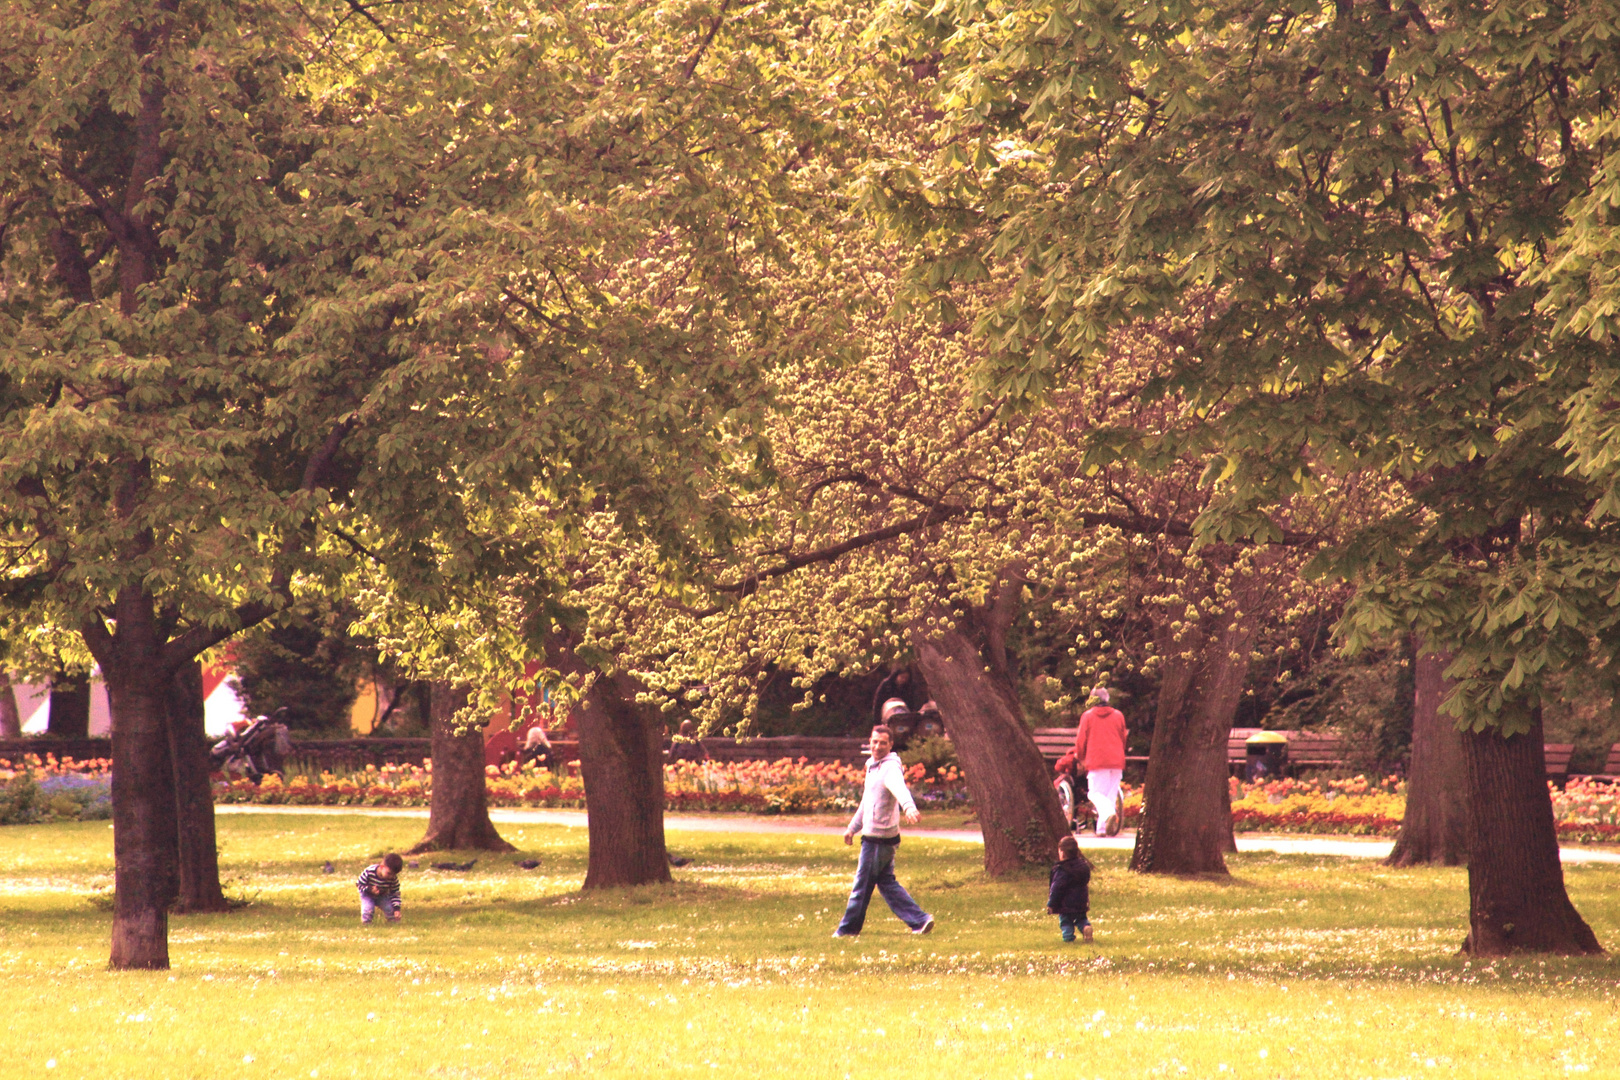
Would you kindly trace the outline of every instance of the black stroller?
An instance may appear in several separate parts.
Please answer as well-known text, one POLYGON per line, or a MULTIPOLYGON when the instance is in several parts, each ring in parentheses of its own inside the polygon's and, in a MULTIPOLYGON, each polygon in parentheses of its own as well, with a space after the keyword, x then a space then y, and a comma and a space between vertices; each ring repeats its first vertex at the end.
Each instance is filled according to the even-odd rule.
POLYGON ((211 748, 210 755, 213 767, 228 773, 238 773, 257 783, 265 774, 282 772, 285 760, 292 750, 289 728, 278 720, 286 712, 285 708, 277 710, 273 717, 258 716, 242 731, 228 733, 211 748))

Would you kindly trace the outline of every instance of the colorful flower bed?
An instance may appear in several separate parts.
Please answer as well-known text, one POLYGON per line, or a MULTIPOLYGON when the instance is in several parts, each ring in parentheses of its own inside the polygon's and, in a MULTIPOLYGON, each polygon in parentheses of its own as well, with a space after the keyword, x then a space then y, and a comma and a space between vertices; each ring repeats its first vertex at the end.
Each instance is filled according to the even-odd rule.
POLYGON ((70 757, 58 758, 53 754, 29 754, 20 762, 0 761, 0 824, 25 824, 69 820, 105 820, 111 818, 111 762, 106 759, 77 760, 70 757))
POLYGON ((1350 778, 1327 780, 1305 779, 1258 780, 1250 782, 1229 780, 1235 831, 1281 832, 1394 837, 1398 831, 1405 810, 1404 783, 1394 775, 1375 780, 1359 776, 1350 778))
MULTIPOLYGON (((725 811, 774 814, 850 811, 860 802, 863 769, 835 763, 814 763, 802 758, 746 762, 676 762, 665 766, 666 802, 669 811, 725 811)), ((1359 776, 1346 779, 1289 779, 1230 783, 1234 829, 1242 831, 1394 837, 1405 809, 1405 783, 1394 775, 1375 780, 1359 776)), ((237 804, 425 807, 431 800, 432 768, 426 766, 373 766, 351 772, 265 777, 261 782, 215 777, 216 802, 237 804)), ((79 761, 47 754, 0 762, 0 825, 110 818, 110 760, 79 761)), ((1576 777, 1562 790, 1549 786, 1560 839, 1570 843, 1620 843, 1620 785, 1576 777)), ((559 773, 532 766, 487 767, 486 784, 491 806, 583 808, 585 792, 575 764, 559 773)), ((970 801, 962 776, 954 765, 930 771, 918 763, 906 771, 919 805, 929 809, 966 808, 970 801)), ((1125 785, 1125 825, 1140 824, 1142 789, 1125 785)))
MULTIPOLYGON (((865 772, 861 768, 835 763, 815 763, 803 758, 745 762, 677 762, 665 766, 666 806, 671 811, 734 811, 758 813, 801 813, 852 810, 859 804, 865 772)), ((347 774, 296 775, 286 778, 267 776, 257 784, 242 778, 215 781, 218 802, 281 805, 423 806, 431 800, 432 771, 430 762, 424 766, 373 766, 347 774)), ((491 806, 516 807, 579 808, 584 807, 584 786, 574 767, 559 774, 535 765, 486 766, 486 787, 491 806)), ((920 804, 931 809, 966 804, 968 797, 962 778, 954 767, 932 773, 916 764, 906 774, 920 804)))

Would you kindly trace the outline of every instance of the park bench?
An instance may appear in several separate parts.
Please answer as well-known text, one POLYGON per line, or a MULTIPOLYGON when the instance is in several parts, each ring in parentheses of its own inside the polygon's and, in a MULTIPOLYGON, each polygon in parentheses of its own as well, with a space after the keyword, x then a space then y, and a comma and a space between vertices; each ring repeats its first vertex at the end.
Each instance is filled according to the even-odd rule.
MULTIPOLYGON (((1344 739, 1340 734, 1329 732, 1307 732, 1290 730, 1276 732, 1288 738, 1287 762, 1290 768, 1342 768, 1345 764, 1344 739)), ((1263 729, 1255 728, 1233 728, 1228 740, 1227 757, 1229 767, 1240 772, 1246 767, 1248 759, 1247 740, 1263 729)))
MULTIPOLYGON (((1281 731, 1288 739, 1288 763, 1290 767, 1337 768, 1346 766, 1343 736, 1332 733, 1281 731)), ((1574 743, 1546 743, 1544 749, 1547 777, 1561 783, 1567 779, 1574 743)), ((1240 770, 1247 762, 1247 739, 1262 729, 1246 728, 1233 728, 1228 743, 1228 764, 1240 770)), ((1620 774, 1620 744, 1616 744, 1605 771, 1620 774)))
POLYGON ((1544 747, 1545 765, 1547 777, 1561 784, 1567 780, 1570 762, 1575 748, 1574 743, 1545 743, 1544 747))
MULTIPOLYGON (((1073 727, 1034 728, 1032 733, 1037 747, 1047 761, 1054 763, 1073 748, 1078 728, 1073 727)), ((1147 762, 1147 757, 1144 755, 1127 755, 1127 765, 1147 762)))

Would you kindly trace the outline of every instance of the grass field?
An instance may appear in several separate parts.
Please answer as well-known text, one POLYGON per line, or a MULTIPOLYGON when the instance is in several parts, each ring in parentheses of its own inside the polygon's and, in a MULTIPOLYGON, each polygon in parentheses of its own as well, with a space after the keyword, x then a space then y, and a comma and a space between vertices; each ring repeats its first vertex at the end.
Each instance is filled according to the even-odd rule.
MULTIPOLYGON (((104 822, 0 829, 0 988, 9 1013, 0 1044, 0 1077, 520 1077, 553 1075, 847 1078, 925 1077, 1089 1080, 1134 1077, 1485 1077, 1620 1076, 1620 963, 1604 959, 1469 963, 1453 956, 1464 932, 1465 874, 1454 870, 1390 871, 1370 861, 1257 855, 1234 857, 1231 882, 1146 878, 1125 872, 1123 855, 1102 854, 1092 896, 1097 944, 1064 946, 1044 909, 1044 878, 985 882, 973 846, 913 837, 899 851, 899 876, 939 922, 934 935, 913 936, 878 903, 860 940, 832 941, 854 857, 836 838, 733 834, 674 834, 675 846, 694 860, 671 887, 583 896, 584 830, 542 826, 504 827, 521 855, 481 856, 473 872, 406 871, 404 924, 359 926, 352 879, 370 856, 414 841, 424 823, 394 818, 238 814, 219 818, 229 892, 250 902, 231 914, 172 919, 170 973, 107 973, 111 832, 104 822), (543 867, 524 872, 513 862, 536 854, 543 867)), ((1620 945, 1620 867, 1570 866, 1566 872, 1576 902, 1606 945, 1620 945)))

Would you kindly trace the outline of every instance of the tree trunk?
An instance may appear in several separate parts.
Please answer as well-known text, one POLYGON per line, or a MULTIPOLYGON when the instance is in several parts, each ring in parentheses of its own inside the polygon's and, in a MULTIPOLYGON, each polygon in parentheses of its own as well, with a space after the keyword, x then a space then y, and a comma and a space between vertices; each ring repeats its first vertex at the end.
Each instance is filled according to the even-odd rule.
POLYGON ((1464 761, 1463 737, 1452 719, 1438 712, 1450 684, 1442 675, 1452 655, 1419 650, 1415 663, 1411 762, 1407 774, 1406 807, 1400 833, 1386 865, 1397 867, 1432 864, 1457 866, 1468 862, 1467 786, 1464 761))
POLYGON ((51 736, 63 738, 87 738, 89 733, 90 701, 90 678, 88 674, 78 675, 59 673, 52 679, 46 732, 51 736))
POLYGON ((1228 780, 1227 748, 1232 722, 1247 676, 1250 654, 1261 624, 1254 609, 1260 590, 1252 584, 1232 600, 1238 612, 1224 611, 1216 628, 1185 630, 1181 642, 1174 642, 1167 627, 1162 634, 1163 667, 1144 793, 1144 810, 1129 868, 1141 872, 1176 874, 1228 874, 1224 853, 1235 851, 1228 780))
POLYGON ((201 663, 193 662, 182 666, 170 684, 169 740, 174 769, 177 810, 178 860, 177 898, 173 910, 178 913, 222 912, 229 909, 220 884, 214 811, 210 781, 211 764, 205 729, 205 696, 201 663))
POLYGON ((664 831, 663 727, 635 700, 636 682, 627 675, 599 673, 576 714, 578 724, 580 762, 587 803, 589 842, 588 868, 583 887, 587 889, 633 886, 671 881, 664 831))
POLYGON ((0 738, 13 739, 22 737, 20 711, 9 674, 0 669, 0 738))
POLYGON ((85 635, 96 651, 108 689, 114 722, 112 791, 115 869, 115 892, 110 964, 113 969, 168 969, 167 920, 177 889, 177 835, 174 769, 169 742, 169 687, 163 673, 160 635, 156 629, 152 599, 132 586, 121 590, 115 605, 117 637, 111 639, 103 628, 85 635))
POLYGON ((1469 827, 1470 932, 1461 949, 1467 955, 1497 957, 1518 953, 1600 954, 1604 951, 1567 896, 1561 868, 1555 822, 1546 780, 1542 720, 1538 707, 1529 733, 1504 738, 1497 728, 1462 735, 1469 827))
POLYGON ((515 848, 499 836, 489 818, 484 766, 484 741, 481 729, 473 728, 459 735, 454 729, 453 714, 467 702, 467 692, 442 683, 433 685, 431 696, 431 748, 433 779, 428 829, 425 837, 410 849, 409 855, 438 850, 462 850, 511 851, 515 848))
POLYGON ((986 873, 996 877, 1033 865, 1045 865, 1056 859, 1056 845, 1069 832, 1048 766, 1016 708, 1013 697, 989 678, 980 649, 957 628, 940 634, 913 627, 911 640, 929 690, 942 712, 979 817, 984 843, 986 873))

